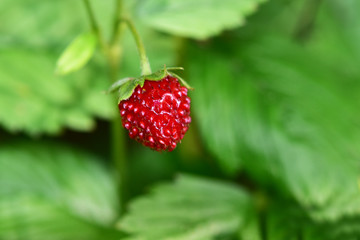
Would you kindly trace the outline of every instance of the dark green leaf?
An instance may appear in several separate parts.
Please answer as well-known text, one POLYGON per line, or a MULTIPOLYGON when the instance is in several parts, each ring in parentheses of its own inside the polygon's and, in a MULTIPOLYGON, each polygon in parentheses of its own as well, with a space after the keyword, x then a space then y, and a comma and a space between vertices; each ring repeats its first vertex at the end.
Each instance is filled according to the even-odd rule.
POLYGON ((357 239, 360 235, 360 221, 359 217, 351 217, 353 218, 348 218, 333 222, 327 222, 313 226, 306 231, 306 239, 311 240, 348 240, 357 239))
MULTIPOLYGON (((255 219, 254 224, 252 225, 245 225, 240 233, 247 232, 252 229, 251 227, 261 228, 267 240, 287 240, 291 239, 296 240, 300 238, 306 240, 346 240, 357 239, 360 235, 360 222, 358 217, 349 217, 341 219, 335 221, 331 220, 327 220, 319 222, 311 220, 306 214, 306 213, 302 207, 289 202, 278 199, 275 200, 263 214, 257 214, 253 212, 249 217, 255 219)), ((248 236, 240 235, 245 239, 254 239, 252 238, 245 238, 248 236)))
MULTIPOLYGON (((300 208, 291 204, 277 200, 279 201, 269 207, 262 217, 263 217, 262 222, 264 230, 268 240, 296 240, 303 235, 303 239, 308 240, 305 236, 307 231, 311 229, 316 225, 309 220, 305 216, 305 212, 300 208)), ((259 219, 259 224, 261 221, 259 219)))
POLYGON ((64 51, 57 62, 56 73, 60 75, 64 75, 78 70, 82 68, 90 60, 93 55, 97 42, 97 38, 94 32, 84 33, 80 35, 74 40, 70 44, 64 51))
POLYGON ((240 1, 236 0, 225 0, 221 1, 215 0, 200 0, 196 1, 190 0, 184 0, 180 1, 174 0, 166 0, 162 1, 152 0, 144 0, 139 3, 137 10, 137 16, 146 24, 155 28, 172 34, 199 39, 204 39, 218 34, 226 29, 232 29, 245 23, 245 17, 256 11, 257 6, 264 0, 244 0, 240 1))
POLYGON ((239 229, 239 239, 244 240, 263 240, 262 238, 260 222, 259 217, 260 214, 253 208, 254 209, 250 209, 247 220, 242 228, 239 229))
POLYGON ((112 223, 117 216, 118 207, 116 191, 116 187, 109 171, 99 164, 97 158, 88 154, 60 145, 40 143, 18 143, 0 147, 0 239, 12 239, 43 240, 50 239, 57 240, 80 239, 119 239, 119 233, 112 227, 112 223))
MULTIPOLYGON (((325 55, 330 67, 342 72, 347 77, 343 80, 347 82, 359 77, 359 69, 357 64, 360 60, 360 47, 358 43, 360 40, 360 17, 358 13, 360 10, 360 1, 346 0, 341 1, 335 0, 331 0, 323 3, 318 15, 314 24, 316 27, 312 35, 307 44, 310 51, 315 52, 320 55, 325 55)), ((349 85, 355 84, 359 81, 353 81, 349 85)))
POLYGON ((231 233, 236 233, 237 229, 245 223, 247 209, 250 205, 250 199, 242 190, 230 185, 223 183, 201 178, 183 175, 178 178, 175 184, 169 184, 161 185, 155 188, 150 196, 140 198, 131 204, 129 214, 118 224, 119 228, 126 231, 131 234, 130 239, 158 240, 169 239, 182 239, 186 240, 195 239, 212 239, 220 234, 231 233))
POLYGON ((208 149, 214 154, 225 171, 233 173, 243 166, 253 179, 263 186, 269 186, 285 196, 289 196, 299 202, 311 217, 317 220, 326 219, 336 219, 346 215, 359 214, 360 195, 357 184, 360 171, 357 165, 359 137, 359 117, 356 113, 359 106, 356 101, 360 88, 353 86, 350 92, 340 79, 344 78, 318 58, 303 48, 283 39, 268 38, 235 48, 227 52, 222 52, 205 48, 191 48, 190 62, 188 68, 191 74, 191 80, 197 90, 193 95, 193 101, 202 135, 208 149))

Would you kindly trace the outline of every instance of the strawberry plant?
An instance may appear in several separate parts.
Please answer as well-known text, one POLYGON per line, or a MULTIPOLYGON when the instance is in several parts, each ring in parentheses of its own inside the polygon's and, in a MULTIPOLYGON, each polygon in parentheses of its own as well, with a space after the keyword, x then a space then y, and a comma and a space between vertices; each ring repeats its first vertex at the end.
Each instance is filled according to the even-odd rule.
POLYGON ((360 58, 360 2, 353 0, 221 0, 110 0, 60 0, 48 1, 26 0, 1 0, 0 5, 0 142, 0 240, 101 240, 105 239, 150 240, 347 240, 360 238, 360 113, 360 71, 358 65, 360 58))

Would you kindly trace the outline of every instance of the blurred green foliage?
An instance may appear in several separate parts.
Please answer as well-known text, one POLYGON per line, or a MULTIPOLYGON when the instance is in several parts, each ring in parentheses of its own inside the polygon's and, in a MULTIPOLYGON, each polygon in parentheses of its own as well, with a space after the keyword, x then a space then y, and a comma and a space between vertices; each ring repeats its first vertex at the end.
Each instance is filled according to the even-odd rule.
MULTIPOLYGON (((69 240, 76 239, 129 239, 160 240, 164 239, 201 240, 209 239, 276 240, 347 240, 360 238, 360 191, 359 187, 360 105, 360 2, 356 0, 270 0, 266 2, 257 0, 148 0, 124 1, 125 14, 133 17, 144 41, 153 70, 166 66, 181 65, 186 68, 182 76, 196 89, 191 92, 193 124, 176 151, 169 153, 153 152, 132 141, 127 142, 129 169, 128 193, 135 198, 124 217, 120 217, 116 176, 109 161, 109 121, 116 116, 117 106, 112 97, 102 93, 109 87, 106 62, 98 49, 88 64, 77 72, 62 76, 55 75, 56 63, 61 53, 77 36, 90 30, 86 13, 81 1, 60 0, 48 1, 26 0, 1 0, 0 8, 0 239, 8 240, 49 239, 69 240)), ((137 77, 140 71, 136 47, 128 31, 123 31, 119 77, 137 77)), ((94 8, 105 37, 110 36, 114 1, 93 0, 94 8)), ((89 48, 75 49, 87 53, 82 61, 73 63, 66 61, 61 66, 74 64, 78 69, 86 63, 94 48, 91 43, 89 48)))
POLYGON ((18 142, 11 145, 3 145, 0 150, 0 235, 2 239, 99 239, 104 236, 108 236, 108 239, 115 239, 117 233, 110 226, 116 219, 118 208, 116 189, 112 175, 109 171, 99 164, 97 158, 83 152, 58 144, 49 144, 41 142, 35 143, 18 142))
POLYGON ((147 239, 209 239, 217 235, 227 233, 236 233, 237 229, 243 226, 248 209, 251 204, 247 195, 239 189, 237 187, 214 181, 186 175, 180 175, 174 184, 168 184, 155 187, 151 196, 142 198, 133 202, 130 207, 131 214, 118 223, 118 227, 130 233, 136 233, 130 239, 146 238, 147 239))

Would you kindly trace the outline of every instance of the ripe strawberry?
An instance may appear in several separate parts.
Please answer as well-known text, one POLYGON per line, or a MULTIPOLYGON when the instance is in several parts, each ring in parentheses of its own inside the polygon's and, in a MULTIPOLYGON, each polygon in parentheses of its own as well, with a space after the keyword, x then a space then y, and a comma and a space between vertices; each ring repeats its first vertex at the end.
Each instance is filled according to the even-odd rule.
POLYGON ((145 80, 142 87, 138 84, 129 98, 120 101, 118 105, 122 119, 122 124, 129 132, 129 136, 144 145, 158 151, 166 150, 170 151, 174 150, 178 142, 180 142, 187 130, 191 121, 190 112, 190 99, 187 95, 187 88, 180 86, 178 79, 169 75, 167 75, 156 81, 150 80, 145 80))

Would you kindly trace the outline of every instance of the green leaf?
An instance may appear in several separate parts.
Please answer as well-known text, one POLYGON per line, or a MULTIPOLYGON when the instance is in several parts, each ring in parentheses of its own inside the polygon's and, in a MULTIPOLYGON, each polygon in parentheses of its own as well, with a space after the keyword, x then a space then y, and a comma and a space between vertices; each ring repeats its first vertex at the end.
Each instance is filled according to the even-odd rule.
POLYGON ((357 239, 360 235, 360 220, 358 217, 352 218, 344 219, 340 221, 332 222, 328 222, 315 227, 309 229, 306 234, 306 239, 311 240, 346 240, 357 239))
POLYGON ((82 68, 90 60, 94 53, 97 43, 97 38, 94 32, 84 33, 80 35, 70 43, 61 55, 57 63, 56 69, 56 73, 60 75, 64 75, 78 70, 82 68))
POLYGON ((324 55, 320 58, 287 41, 271 39, 259 42, 242 52, 243 60, 248 55, 248 62, 244 64, 244 68, 252 69, 249 78, 259 86, 263 85, 264 92, 258 94, 269 94, 268 103, 257 107, 263 107, 268 115, 262 115, 269 120, 263 121, 269 130, 264 129, 269 142, 258 148, 266 158, 246 161, 245 166, 259 180, 261 175, 266 176, 262 181, 268 181, 272 178, 279 188, 283 187, 304 207, 309 215, 318 221, 326 219, 334 220, 347 215, 360 214, 358 207, 360 201, 359 190, 357 184, 360 173, 357 161, 359 154, 357 146, 360 140, 358 123, 360 115, 354 114, 359 106, 356 98, 360 90, 360 86, 352 86, 352 92, 342 81, 347 78, 324 63, 328 56, 324 55), (253 169, 260 163, 264 168, 253 169), (278 150, 276 154, 273 149, 278 150))
POLYGON ((53 67, 56 60, 56 55, 52 51, 38 50, 31 50, 18 47, 3 49, 0 55, 0 90, 0 106, 2 110, 0 114, 0 124, 10 131, 24 131, 32 135, 36 135, 41 133, 56 134, 60 132, 64 127, 68 127, 78 130, 87 131, 92 129, 95 125, 94 116, 110 119, 115 113, 115 109, 112 104, 112 98, 102 93, 107 84, 104 74, 94 65, 92 69, 81 71, 75 74, 62 78, 55 76, 53 72, 53 67))
POLYGON ((267 225, 265 226, 267 239, 272 240, 297 240, 301 235, 307 240, 309 239, 305 236, 307 231, 317 227, 317 225, 309 220, 306 216, 304 211, 300 207, 290 203, 281 201, 282 200, 277 199, 278 201, 272 204, 264 215, 262 217, 264 218, 263 222, 267 225))
MULTIPOLYGON (((357 239, 360 235, 360 221, 359 217, 349 217, 337 220, 337 221, 328 220, 321 222, 314 221, 307 217, 306 213, 302 207, 286 200, 276 199, 276 201, 272 201, 271 205, 266 209, 266 213, 261 215, 251 211, 249 218, 254 220, 251 225, 247 224, 242 230, 241 233, 247 232, 252 230, 252 226, 258 229, 262 228, 262 230, 268 240, 295 240, 300 238, 306 240, 346 240, 357 239)), ((245 239, 255 239, 247 235, 240 235, 245 239)))
POLYGON ((39 5, 37 0, 20 0, 15 2, 10 0, 5 0, 0 3, 0 9, 7 9, 0 15, 0 22, 7 22, 10 24, 0 24, 0 32, 5 33, 0 35, 0 45, 16 46, 20 45, 24 45, 33 47, 56 46, 56 44, 65 44, 75 35, 84 30, 87 25, 83 23, 84 16, 81 12, 83 7, 81 2, 73 2, 68 0, 51 2, 44 2, 39 5), (78 13, 80 14, 74 14, 70 17, 65 16, 70 12, 78 13))
POLYGON ((118 207, 116 189, 109 170, 99 164, 99 159, 91 155, 65 146, 52 144, 23 142, 5 145, 0 148, 0 239, 17 239, 40 240, 51 239, 56 240, 79 239, 119 239, 121 234, 112 227, 112 223, 117 216, 118 207))
POLYGON ((236 233, 237 229, 245 223, 247 209, 250 205, 250 200, 246 193, 234 186, 216 181, 185 175, 181 175, 174 184, 164 184, 154 188, 152 194, 146 197, 142 197, 130 204, 129 214, 119 222, 119 228, 131 234, 130 239, 158 240, 169 239, 182 239, 186 240, 197 239, 212 239, 221 234, 236 233))
POLYGON ((307 47, 312 51, 322 55, 327 55, 327 60, 330 66, 336 68, 351 77, 359 74, 359 70, 357 62, 360 60, 360 48, 358 43, 360 40, 360 17, 358 13, 360 9, 360 5, 359 1, 347 0, 342 1, 334 0, 324 2, 314 23, 317 27, 308 42, 307 47))
POLYGON ((95 126, 95 118, 111 119, 115 114, 116 108, 112 98, 102 93, 107 87, 106 73, 103 68, 102 61, 95 55, 90 67, 86 69, 62 78, 54 75, 54 67, 60 52, 76 33, 87 31, 88 25, 84 20, 86 16, 83 10, 83 3, 78 1, 74 2, 68 0, 43 3, 39 4, 37 0, 25 0, 15 1, 5 0, 0 2, 0 8, 7 10, 0 17, 0 22, 6 22, 10 24, 0 24, 0 41, 0 109, 0 126, 11 132, 24 132, 31 135, 48 134, 58 134, 65 128, 70 128, 82 131, 92 130, 95 126), (68 17, 69 12, 76 13, 68 17))
POLYGON ((206 50, 193 48, 189 51, 193 53, 187 67, 189 70, 189 77, 197 91, 191 94, 193 108, 199 122, 199 126, 204 143, 208 150, 215 154, 220 165, 224 171, 233 173, 239 169, 241 162, 242 149, 240 147, 244 137, 241 127, 243 124, 238 117, 243 116, 242 110, 239 106, 240 96, 239 92, 246 87, 241 85, 234 75, 229 71, 230 63, 226 58, 213 52, 209 49, 206 50))
POLYGON ((261 232, 260 222, 258 218, 259 214, 259 213, 256 212, 255 208, 252 208, 248 213, 248 217, 246 222, 239 231, 239 239, 250 240, 263 240, 262 237, 261 232))
POLYGON ((236 46, 238 39, 225 43, 232 47, 227 51, 220 52, 224 42, 208 47, 191 47, 188 67, 192 82, 197 90, 192 96, 202 136, 207 147, 217 158, 220 165, 226 172, 233 174, 243 167, 251 177, 260 185, 276 189, 278 193, 297 201, 313 219, 320 221, 327 219, 335 220, 342 217, 360 214, 359 208, 360 200, 359 189, 357 184, 360 173, 357 160, 360 156, 358 149, 360 132, 359 127, 360 117, 357 113, 360 104, 356 99, 360 91, 359 85, 344 86, 343 82, 346 77, 328 66, 322 59, 301 47, 285 39, 267 38, 260 40, 254 40, 250 43, 236 46))
MULTIPOLYGON (((102 93, 108 88, 107 74, 103 64, 103 59, 96 55, 88 68, 61 78, 54 75, 54 67, 61 52, 77 33, 87 31, 89 27, 86 21, 86 13, 82 2, 67 0, 38 4, 37 0, 21 0, 17 1, 5 0, 0 2, 0 8, 7 10, 0 17, 0 22, 7 22, 12 24, 0 24, 0 43, 0 109, 0 125, 7 130, 13 132, 24 132, 31 135, 48 134, 58 134, 65 128, 70 128, 82 131, 92 130, 95 126, 95 117, 109 119, 115 116, 117 107, 112 97, 102 93), (67 17, 69 12, 74 13, 71 17, 67 17)), ((172 38, 160 34, 148 28, 144 28, 140 24, 141 32, 148 41, 148 54, 152 61, 153 68, 161 68, 165 63, 173 65, 175 42, 172 38)), ((131 35, 127 33, 124 37, 124 53, 121 76, 136 76, 139 72, 139 67, 137 51, 131 35)), ((106 36, 112 29, 108 23, 111 17, 107 11, 112 7, 112 3, 94 1, 94 6, 101 27, 106 36)))
POLYGON ((144 0, 139 3, 136 12, 138 18, 148 25, 162 31, 177 35, 199 39, 205 39, 218 34, 224 30, 234 28, 243 25, 245 21, 245 17, 256 11, 257 6, 264 0, 244 0, 240 1, 236 0, 225 0, 221 1, 215 0, 199 0, 195 1, 191 0, 184 0, 180 1, 174 0, 165 0, 161 1, 155 0, 144 0))

